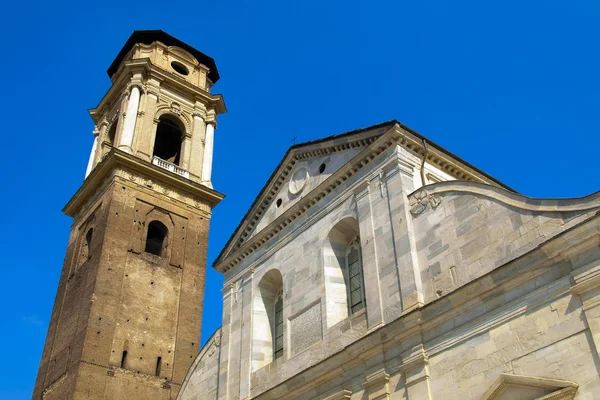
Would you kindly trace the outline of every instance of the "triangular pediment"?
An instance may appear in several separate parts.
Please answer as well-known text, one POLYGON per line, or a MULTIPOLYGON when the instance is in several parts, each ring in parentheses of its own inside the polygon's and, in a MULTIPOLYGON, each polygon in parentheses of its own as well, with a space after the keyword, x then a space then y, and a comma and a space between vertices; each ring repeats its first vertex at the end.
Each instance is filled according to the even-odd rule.
POLYGON ((286 153, 212 266, 224 273, 265 243, 285 227, 336 187, 366 165, 385 150, 397 144, 417 160, 425 158, 427 165, 433 166, 448 179, 467 180, 486 183, 511 189, 421 136, 397 121, 391 121, 379 125, 292 146, 286 153))
POLYGON ((226 256, 256 234, 313 190, 382 135, 393 126, 393 121, 368 128, 328 137, 320 140, 303 143, 293 146, 288 150, 247 213, 219 257, 220 260, 226 256))
POLYGON ((548 399, 559 400, 568 400, 573 399, 578 389, 578 385, 572 381, 522 375, 510 374, 501 374, 491 387, 484 394, 480 400, 544 400, 548 399))

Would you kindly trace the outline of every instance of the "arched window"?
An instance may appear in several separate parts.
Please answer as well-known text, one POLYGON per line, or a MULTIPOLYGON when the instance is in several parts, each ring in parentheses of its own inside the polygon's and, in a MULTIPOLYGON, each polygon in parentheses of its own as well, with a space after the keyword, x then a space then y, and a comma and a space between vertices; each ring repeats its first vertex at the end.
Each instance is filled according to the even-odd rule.
POLYGON ((173 118, 166 116, 162 116, 159 120, 156 133, 153 152, 153 156, 157 157, 173 164, 179 165, 184 130, 182 128, 180 123, 173 118))
POLYGON ((254 295, 252 313, 253 311, 252 326, 253 337, 252 370, 255 371, 267 365, 276 359, 284 355, 285 347, 285 334, 283 290, 283 281, 281 273, 276 269, 272 269, 265 274, 258 284, 258 289, 254 295))
POLYGON ((146 239, 145 252, 159 256, 164 257, 164 254, 167 243, 167 237, 168 231, 165 225, 159 221, 152 221, 148 226, 147 237, 146 239))
POLYGON ((346 265, 348 273, 347 283, 348 291, 348 304, 350 315, 364 308, 366 303, 364 293, 364 285, 361 250, 360 247, 360 237, 358 234, 353 241, 349 245, 346 254, 346 265))
POLYGON ((330 327, 338 323, 366 306, 364 291, 364 284, 358 220, 352 217, 347 217, 338 222, 329 232, 328 239, 324 244, 323 251, 325 286, 326 316, 327 326, 330 327))
POLYGON ((283 354, 284 345, 283 328, 284 325, 283 320, 283 296, 281 292, 277 295, 274 306, 274 315, 273 338, 273 342, 274 344, 273 349, 274 355, 274 359, 280 358, 283 354))
POLYGON ((79 264, 80 266, 86 262, 90 257, 90 246, 92 238, 93 233, 93 229, 91 227, 87 232, 83 241, 82 241, 80 253, 79 258, 79 264))

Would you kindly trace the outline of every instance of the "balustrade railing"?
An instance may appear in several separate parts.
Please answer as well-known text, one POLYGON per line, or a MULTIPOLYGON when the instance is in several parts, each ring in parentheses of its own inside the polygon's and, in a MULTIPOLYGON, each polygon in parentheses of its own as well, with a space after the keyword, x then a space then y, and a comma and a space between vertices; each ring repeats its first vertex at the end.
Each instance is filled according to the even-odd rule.
POLYGON ((189 179, 189 171, 186 170, 174 164, 164 160, 158 157, 154 156, 152 162, 153 164, 158 166, 164 169, 186 178, 189 179))

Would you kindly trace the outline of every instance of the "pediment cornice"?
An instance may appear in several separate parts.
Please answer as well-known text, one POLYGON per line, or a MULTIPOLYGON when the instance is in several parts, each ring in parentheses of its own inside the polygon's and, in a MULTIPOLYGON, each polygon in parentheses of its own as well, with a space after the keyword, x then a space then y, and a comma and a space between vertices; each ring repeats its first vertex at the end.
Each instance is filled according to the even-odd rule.
POLYGON ((317 142, 309 143, 298 148, 291 148, 271 177, 212 266, 223 274, 258 249, 294 221, 314 206, 329 193, 365 167, 380 154, 393 145, 399 145, 420 158, 425 158, 429 162, 450 175, 462 180, 486 183, 507 188, 504 185, 451 155, 435 144, 427 143, 425 139, 398 122, 394 121, 356 132, 356 136, 341 135, 323 143, 317 142), (275 197, 298 161, 307 158, 319 156, 362 146, 362 151, 323 182, 259 232, 251 236, 256 225, 275 197), (378 128, 387 128, 383 133, 378 128))

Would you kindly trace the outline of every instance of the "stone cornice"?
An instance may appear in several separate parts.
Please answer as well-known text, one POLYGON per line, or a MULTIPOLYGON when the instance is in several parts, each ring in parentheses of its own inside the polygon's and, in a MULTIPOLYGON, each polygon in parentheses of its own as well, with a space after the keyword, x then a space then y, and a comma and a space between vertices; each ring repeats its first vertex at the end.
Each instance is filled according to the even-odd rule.
POLYGON ((159 182, 163 185, 174 188, 181 193, 206 204, 211 208, 217 205, 224 197, 224 195, 211 189, 172 173, 150 163, 117 149, 113 149, 94 169, 86 179, 80 188, 64 207, 63 212, 68 215, 74 217, 82 206, 91 198, 105 182, 108 177, 115 175, 115 171, 121 167, 126 171, 131 171, 141 175, 155 182, 159 182))
POLYGON ((453 192, 482 196, 499 201, 504 204, 520 209, 538 212, 560 212, 583 211, 600 209, 600 191, 594 193, 584 197, 576 198, 554 199, 536 199, 527 197, 500 187, 478 182, 452 181, 446 181, 428 185, 416 190, 408 196, 410 200, 424 191, 430 196, 453 192))
MULTIPOLYGON (((117 75, 111 86, 99 103, 97 107, 88 110, 94 122, 98 123, 100 117, 106 113, 105 108, 114 102, 115 98, 119 97, 130 83, 130 76, 135 73, 141 73, 146 76, 142 87, 145 91, 146 83, 152 79, 165 83, 170 83, 176 86, 180 90, 186 91, 194 101, 199 101, 214 109, 217 115, 228 111, 221 94, 212 94, 205 90, 192 84, 181 78, 167 72, 153 65, 148 58, 127 61, 117 75)), ((151 84, 154 95, 161 88, 151 84)))

